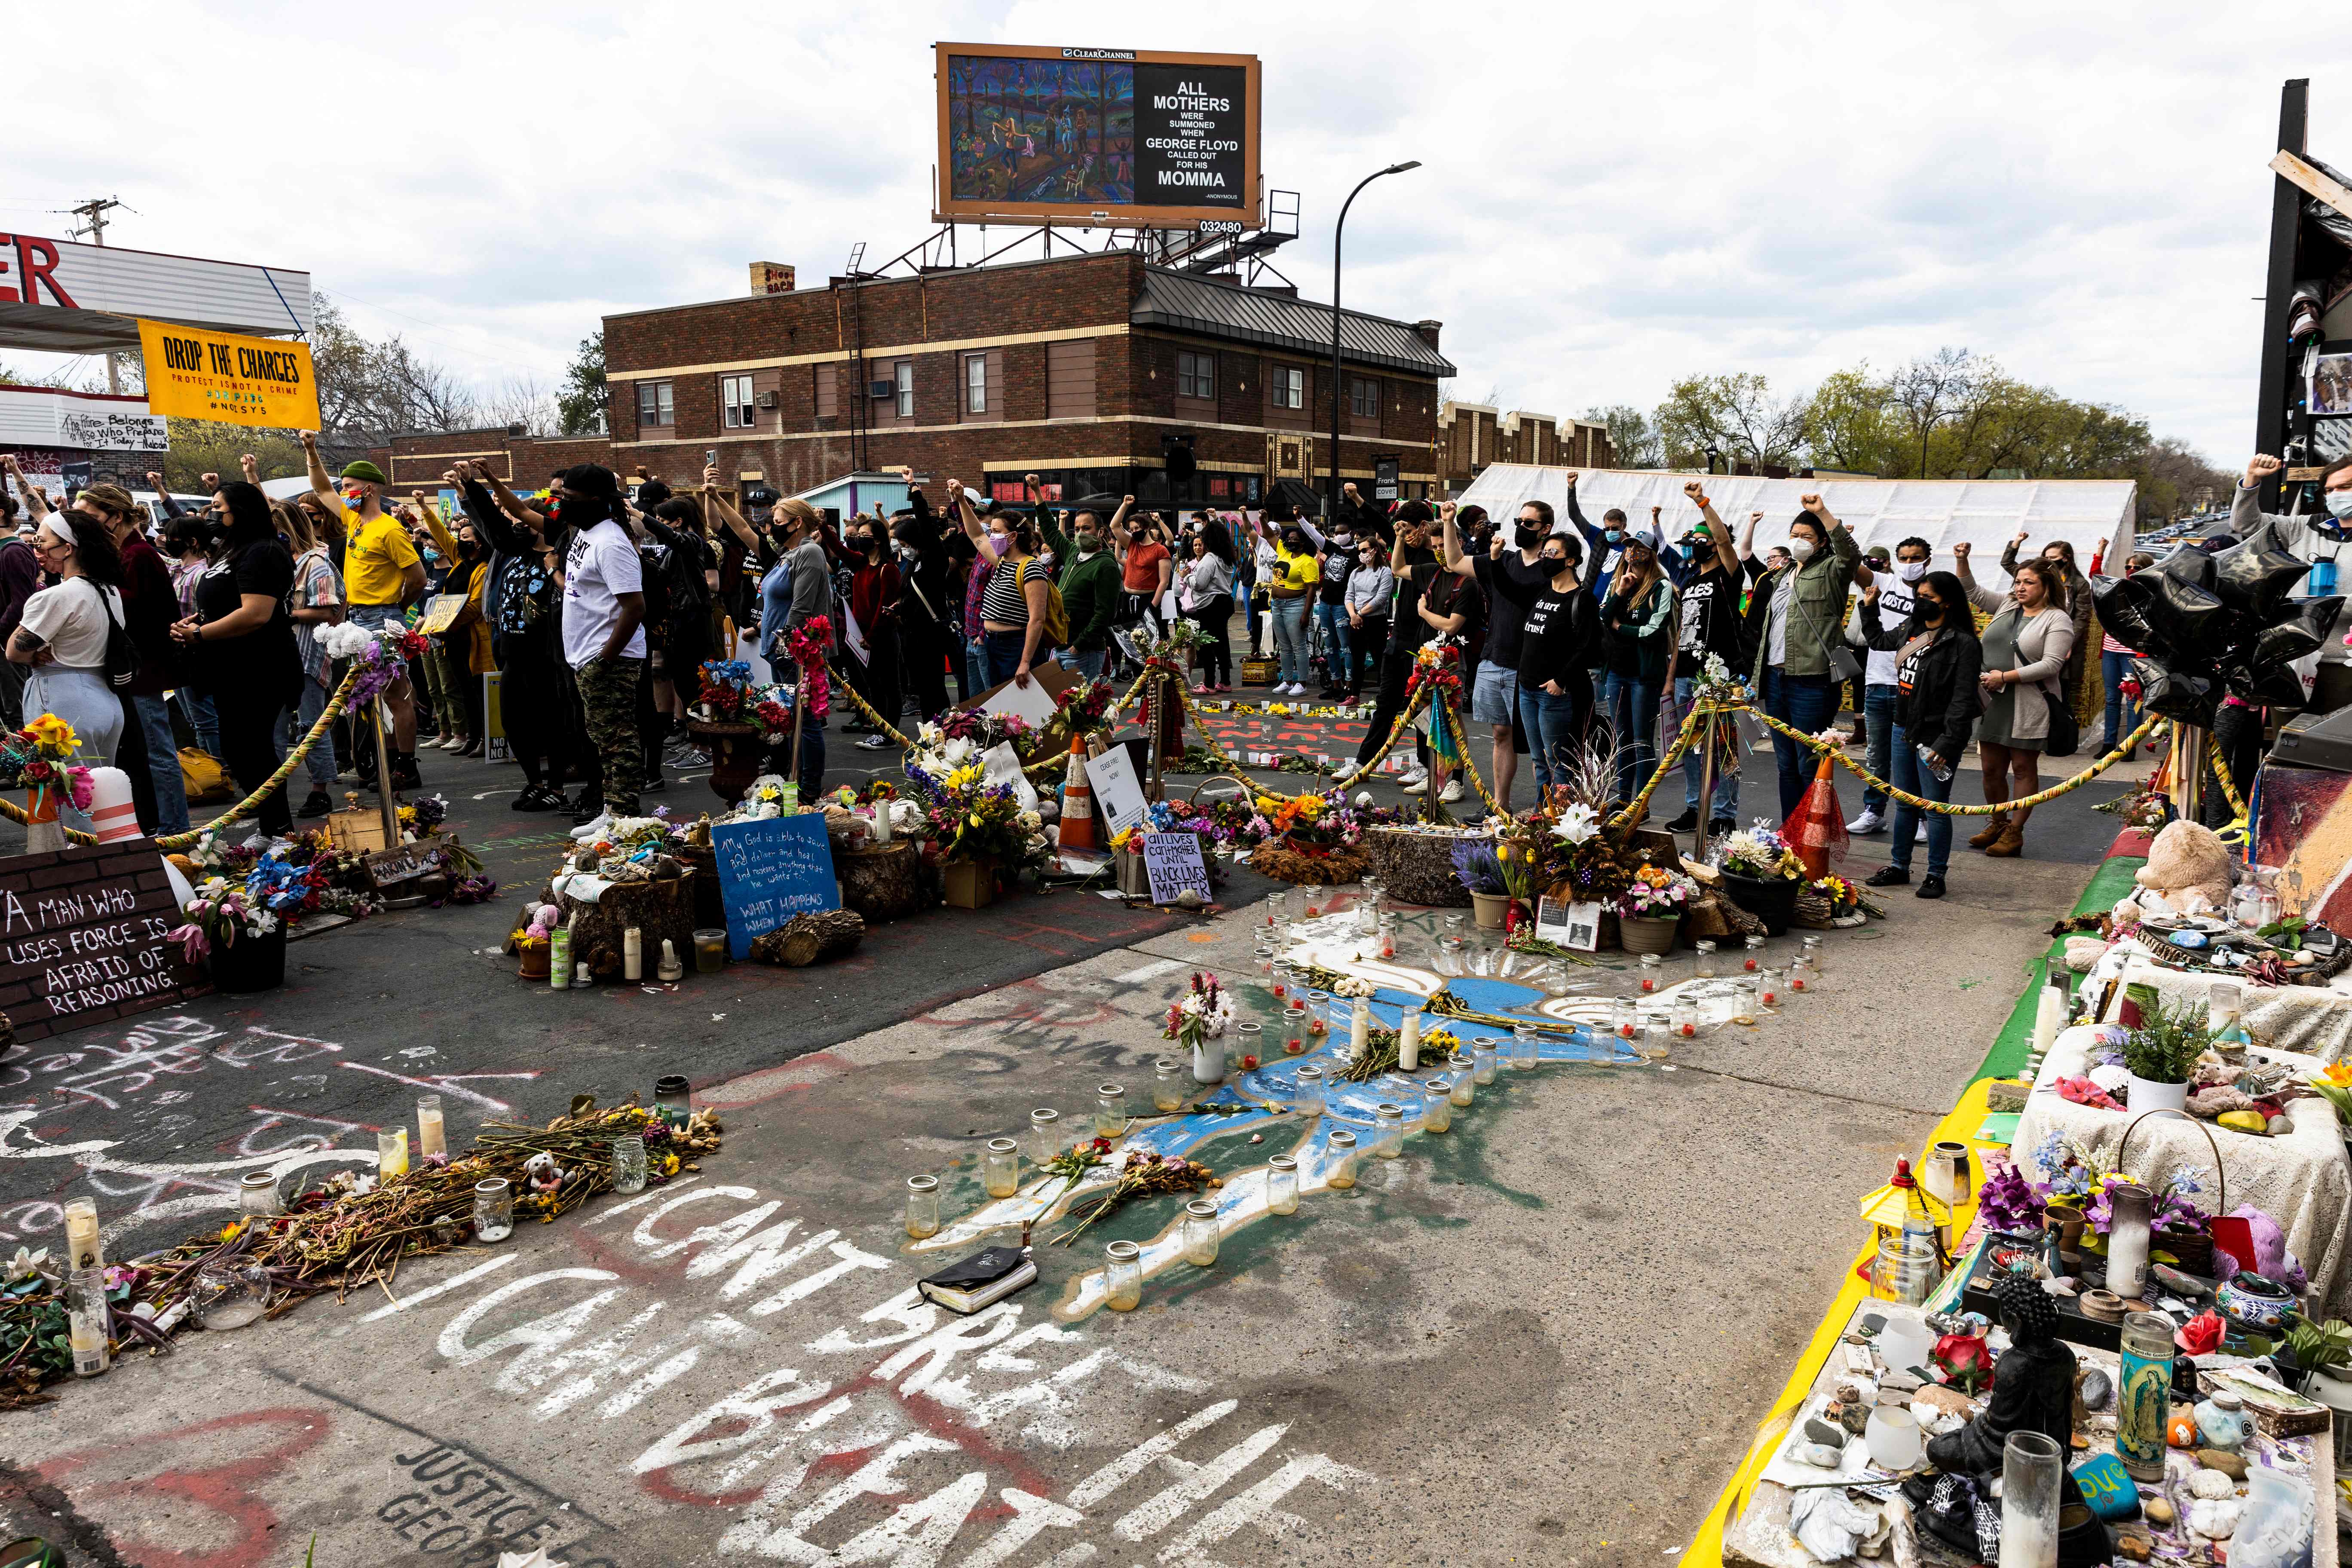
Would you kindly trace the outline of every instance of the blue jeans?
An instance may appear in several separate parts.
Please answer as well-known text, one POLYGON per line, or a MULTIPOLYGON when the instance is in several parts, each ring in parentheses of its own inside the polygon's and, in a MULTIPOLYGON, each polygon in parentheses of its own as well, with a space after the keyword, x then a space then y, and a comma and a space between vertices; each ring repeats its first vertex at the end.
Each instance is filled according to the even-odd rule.
MULTIPOLYGON (((1711 821, 1737 820, 1740 773, 1736 766, 1725 770, 1718 761, 1718 775, 1715 784, 1713 807, 1708 816, 1711 821)), ((1703 766, 1704 728, 1700 739, 1685 752, 1682 763, 1685 785, 1685 808, 1696 813, 1699 807, 1703 766)), ((1686 713, 1694 700, 1698 682, 1691 677, 1675 677, 1675 696, 1677 706, 1686 713)), ((1719 724, 1733 724, 1733 719, 1728 714, 1718 721, 1719 724)))
POLYGON ((1555 695, 1538 687, 1522 683, 1517 690, 1517 704, 1521 725, 1528 735, 1538 795, 1564 780, 1567 760, 1580 743, 1589 700, 1572 686, 1566 694, 1555 695))
MULTIPOLYGON (((1953 832, 1951 816, 1939 813, 1923 813, 1915 806, 1898 803, 1895 811, 1890 858, 1893 866, 1908 872, 1919 819, 1926 816, 1927 827, 1928 875, 1942 877, 1947 871, 1953 832)), ((1923 764, 1905 731, 1888 721, 1891 734, 1891 772, 1885 775, 1896 788, 1942 804, 1949 801, 1953 779, 1937 780, 1923 764)))
MULTIPOLYGON (((1864 715, 1867 729, 1865 765, 1874 775, 1895 782, 1888 770, 1891 749, 1889 736, 1893 733, 1898 688, 1890 684, 1865 685, 1864 715)), ((1885 791, 1866 786, 1864 797, 1864 811, 1884 813, 1888 798, 1885 791)))
POLYGON ((199 692, 190 687, 183 686, 177 689, 177 699, 182 704, 199 748, 217 760, 220 748, 220 736, 216 710, 210 695, 199 692))
POLYGON ((2141 718, 2141 708, 2137 700, 2126 700, 2120 689, 2121 682, 2129 678, 2134 654, 2102 650, 2102 674, 2106 694, 2105 715, 2106 734, 2105 749, 2113 751, 2126 736, 2137 729, 2141 718))
MULTIPOLYGON (((330 694, 327 689, 307 675, 302 679, 297 707, 281 714, 277 729, 277 741, 281 756, 289 752, 323 714, 330 694)), ((320 737, 305 756, 304 764, 315 793, 330 792, 337 775, 331 733, 320 737)))
POLYGON ((1324 637, 1328 682, 1335 687, 1351 684, 1353 658, 1349 638, 1350 628, 1344 605, 1318 603, 1315 605, 1314 618, 1324 637))
POLYGON ((966 686, 965 700, 968 700, 996 684, 988 679, 989 664, 985 641, 969 637, 964 643, 963 681, 966 686))
POLYGON ((993 687, 1013 679, 1020 666, 1028 633, 1024 628, 1007 631, 990 631, 985 633, 984 643, 986 655, 988 685, 993 687))
POLYGON ((1275 600, 1271 610, 1272 628, 1278 657, 1277 684, 1304 683, 1308 672, 1307 601, 1303 597, 1275 600))
POLYGON ((1655 728, 1660 692, 1658 682, 1605 671, 1601 679, 1600 700, 1617 732, 1616 763, 1618 800, 1631 801, 1656 767, 1655 728))
POLYGON ((1065 648, 1056 652, 1055 658, 1063 668, 1088 679, 1098 678, 1102 675, 1108 649, 1085 651, 1065 648))
POLYGON ((184 777, 180 768, 175 740, 166 699, 160 694, 134 696, 131 700, 142 728, 154 794, 158 832, 166 834, 184 831, 191 826, 184 777))
MULTIPOLYGON (((1764 671, 1762 696, 1766 713, 1809 736, 1816 734, 1830 723, 1838 708, 1839 688, 1828 674, 1801 677, 1788 677, 1780 667, 1768 665, 1764 671)), ((1781 816, 1784 820, 1794 812, 1811 781, 1814 752, 1776 731, 1773 736, 1781 816)))

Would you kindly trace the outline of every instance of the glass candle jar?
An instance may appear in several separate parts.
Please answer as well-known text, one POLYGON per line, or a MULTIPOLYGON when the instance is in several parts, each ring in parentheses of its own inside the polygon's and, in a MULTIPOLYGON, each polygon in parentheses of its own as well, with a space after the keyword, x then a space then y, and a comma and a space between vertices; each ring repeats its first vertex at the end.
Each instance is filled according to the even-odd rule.
POLYGON ((1638 983, 1641 993, 1646 995, 1655 994, 1663 984, 1664 959, 1663 954, 1649 952, 1639 955, 1638 983))
POLYGON ((1213 1200, 1196 1199, 1186 1203, 1181 1236, 1186 1262, 1204 1268, 1214 1264, 1218 1255, 1220 1237, 1217 1205, 1213 1200))
POLYGON ((2001 1519, 1998 1568, 2054 1568, 2057 1562, 2063 1450, 2058 1442, 2039 1431, 2021 1430, 2010 1433, 2004 1442, 2000 1500, 2001 1519))
POLYGON ((1098 1086, 1094 1120, 1095 1136, 1102 1138, 1117 1138, 1124 1132, 1126 1122, 1126 1091, 1122 1084, 1106 1083, 1098 1086))
POLYGON ((1401 1156, 1402 1146, 1404 1112, 1402 1107, 1388 1102, 1381 1102, 1375 1106, 1372 1152, 1379 1159, 1392 1160, 1401 1156))
POLYGON ((1429 1133, 1442 1133, 1449 1131, 1454 1107, 1451 1095, 1452 1080, 1448 1075, 1440 1074, 1428 1080, 1423 1106, 1422 1129, 1429 1133))
POLYGON ((908 1235, 914 1239, 924 1239, 937 1233, 940 1226, 939 1203, 939 1178, 928 1173, 907 1178, 904 1223, 908 1235))
POLYGON ((1396 957, 1398 935, 1398 920, 1393 914, 1382 914, 1380 918, 1378 932, 1378 955, 1384 961, 1393 961, 1396 957))
POLYGON ((641 1136, 628 1135, 614 1139, 611 1148, 613 1191, 617 1194, 627 1194, 643 1191, 647 1183, 648 1164, 646 1145, 641 1136))
POLYGON ((1750 935, 1743 938, 1744 952, 1741 968, 1748 973, 1758 973, 1762 967, 1762 955, 1766 939, 1760 936, 1750 935))
POLYGON ((264 1170, 247 1173, 240 1178, 238 1210, 245 1215, 257 1217, 274 1216, 283 1212, 275 1173, 264 1170))
POLYGON ((1493 1083, 1496 1075, 1499 1056, 1498 1042, 1495 1037, 1475 1037, 1470 1043, 1474 1083, 1478 1086, 1487 1086, 1493 1083))
POLYGON ((1759 1005, 1758 1000, 1761 985, 1760 976, 1741 974, 1734 982, 1731 988, 1731 1020, 1736 1023, 1753 1025, 1756 1021, 1759 1005))
POLYGON ((1162 1058, 1153 1061, 1153 1108, 1160 1113, 1173 1113, 1182 1108, 1191 1082, 1189 1066, 1175 1058, 1162 1058))
POLYGON ((1685 995, 1677 994, 1669 1005, 1668 1026, 1670 1035, 1677 1038, 1695 1038, 1698 1022, 1698 1015, 1696 1003, 1685 995))
POLYGON ((1474 1058, 1467 1050, 1456 1050, 1452 1054, 1448 1065, 1449 1100, 1456 1109, 1467 1108, 1474 1104, 1475 1087, 1474 1058))
POLYGON ((1106 1307, 1115 1311, 1131 1311, 1139 1304, 1142 1276, 1139 1245, 1130 1240, 1115 1240, 1107 1245, 1105 1272, 1106 1307))
POLYGON ((1538 1065, 1538 1043, 1537 1035, 1531 1030, 1515 1031, 1509 1041, 1509 1068, 1515 1071, 1533 1071, 1538 1065))
POLYGON ((1294 1002, 1284 1010, 1282 1037, 1286 1053, 1297 1055, 1306 1048, 1309 1036, 1310 1014, 1306 1004, 1294 1002))
POLYGON ((1702 981, 1716 979, 1717 974, 1717 942, 1711 940, 1698 940, 1694 944, 1694 978, 1702 981))
POLYGON ((2128 1313, 2120 1329, 2120 1362, 2116 1383, 2117 1427, 2113 1450, 2127 1472, 2139 1481, 2161 1481, 2166 1474, 2172 1364, 2177 1352, 2172 1321, 2160 1313, 2128 1313))
POLYGON ((1791 995, 1808 992, 1811 979, 1811 958, 1807 954, 1801 952, 1792 957, 1788 973, 1788 989, 1791 995))
POLYGON ((1297 1068, 1297 1084, 1292 1100, 1292 1109, 1295 1114, 1306 1117, 1319 1116, 1325 1110, 1327 1100, 1327 1087, 1323 1069, 1318 1066, 1307 1065, 1297 1068))
POLYGON ((1062 1153, 1058 1110, 1038 1109, 1031 1111, 1028 1142, 1029 1158, 1034 1165, 1045 1166, 1062 1153))
POLYGON ((1785 996, 1786 977, 1782 970, 1775 966, 1766 966, 1759 972, 1759 989, 1757 998, 1761 1007, 1769 1011, 1777 1010, 1785 996))
POLYGON ((441 1099, 438 1095, 421 1095, 416 1103, 418 1126, 415 1148, 419 1157, 428 1160, 446 1154, 446 1127, 441 1099))
POLYGON ((1612 1003, 1610 1025, 1612 1033, 1620 1038, 1630 1041, 1635 1038, 1638 1033, 1638 1004, 1631 998, 1616 998, 1612 1003))
POLYGON ((492 1178, 477 1183, 474 1191, 474 1230, 478 1240, 493 1242, 504 1239, 513 1231, 511 1184, 506 1178, 492 1178))
POLYGON ((1288 899, 1286 891, 1276 891, 1269 896, 1266 900, 1265 924, 1269 930, 1277 928, 1288 918, 1288 899))
POLYGON ((1271 982, 1269 987, 1270 994, 1279 1002, 1287 996, 1295 976, 1292 966, 1285 961, 1277 959, 1273 967, 1271 982))
POLYGON ((1801 952, 1809 961, 1812 978, 1817 986, 1825 971, 1824 964, 1826 950, 1824 939, 1817 934, 1811 934, 1801 938, 1801 952))
POLYGON ((205 1266, 198 1270, 194 1296, 195 1313, 206 1331, 228 1331, 248 1325, 263 1317, 268 1306, 268 1277, 258 1266, 242 1258, 205 1266))
POLYGON ((1457 911, 1445 914, 1441 921, 1444 933, 1458 939, 1465 929, 1465 917, 1457 911))
POLYGON ((76 1195, 62 1205, 67 1243, 67 1266, 68 1269, 103 1267, 103 1251, 98 1211, 94 1198, 76 1195))
POLYGON ((1328 1037, 1332 1016, 1333 999, 1328 993, 1318 990, 1310 990, 1306 996, 1307 1031, 1309 1037, 1319 1039, 1328 1037))
MULTIPOLYGON (((110 1310, 107 1302, 104 1268, 93 1268, 72 1269, 68 1276, 65 1291, 68 1321, 68 1342, 75 1373, 79 1377, 103 1374, 110 1368, 110 1310)), ((199 1272, 199 1290, 205 1276, 215 1271, 209 1268, 199 1272)))
POLYGON ((1376 895, 1367 891, 1359 893, 1353 910, 1355 929, 1360 935, 1371 935, 1377 932, 1380 916, 1376 895))
POLYGON ((1019 1157, 1017 1141, 1009 1137, 998 1137, 989 1141, 984 1150, 982 1163, 982 1184, 988 1196, 1000 1199, 1013 1196, 1017 1192, 1019 1184, 1019 1157))
POLYGON ((1309 920, 1319 918, 1323 910, 1325 890, 1320 885, 1308 885, 1303 888, 1302 895, 1304 902, 1303 917, 1309 920))
MULTIPOLYGON (((1265 1059, 1265 1030, 1263 1025, 1252 1020, 1244 1020, 1234 1025, 1235 1054, 1246 1064, 1262 1064, 1265 1059)), ((1211 1048, 1222 1051, 1223 1047, 1213 1043, 1211 1048)))
POLYGON ((1356 1184, 1357 1162, 1360 1158, 1356 1135, 1350 1130, 1332 1132, 1328 1141, 1328 1167, 1326 1181, 1327 1187, 1340 1190, 1352 1188, 1356 1184))
POLYGON ((1286 1215, 1296 1213, 1298 1202, 1298 1182, 1296 1158, 1289 1155, 1276 1155, 1270 1160, 1267 1181, 1267 1198, 1270 1213, 1286 1215))
POLYGON ((684 1130, 691 1115, 691 1093, 689 1081, 684 1075, 666 1075, 656 1079, 654 1087, 655 1106, 665 1121, 675 1130, 684 1130))
POLYGON ((378 1132, 378 1175, 380 1181, 387 1181, 405 1174, 408 1169, 408 1140, 406 1127, 378 1132))
POLYGON ((728 953, 727 933, 724 928, 701 928, 694 930, 692 937, 697 972, 703 973, 718 973, 725 968, 728 953))
POLYGON ((1400 1065, 1410 1070, 1416 1068, 1420 1058, 1422 1037, 1427 1024, 1425 1010, 1416 1003, 1400 1008, 1398 1037, 1398 1057, 1400 1065))

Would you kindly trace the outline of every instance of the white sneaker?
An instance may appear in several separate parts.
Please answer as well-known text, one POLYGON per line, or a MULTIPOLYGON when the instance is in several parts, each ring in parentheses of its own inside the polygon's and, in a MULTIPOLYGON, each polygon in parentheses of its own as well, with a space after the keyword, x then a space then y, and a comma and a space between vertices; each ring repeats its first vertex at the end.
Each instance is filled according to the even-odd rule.
POLYGON ((1855 818, 1847 824, 1847 832, 1855 835, 1871 835, 1881 831, 1885 826, 1885 818, 1877 811, 1866 808, 1855 818))
POLYGON ((1285 689, 1285 694, 1293 697, 1305 696, 1306 689, 1303 682, 1294 682, 1285 689))
POLYGON ((1352 782, 1361 770, 1359 763, 1351 761, 1343 764, 1333 775, 1335 784, 1345 784, 1352 782))
POLYGON ((1425 793, 1429 782, 1426 773, 1410 775, 1399 784, 1402 794, 1414 795, 1425 793))
POLYGON ((1465 792, 1461 779, 1457 777, 1448 780, 1440 795, 1441 802, 1449 804, 1458 802, 1464 798, 1465 792))

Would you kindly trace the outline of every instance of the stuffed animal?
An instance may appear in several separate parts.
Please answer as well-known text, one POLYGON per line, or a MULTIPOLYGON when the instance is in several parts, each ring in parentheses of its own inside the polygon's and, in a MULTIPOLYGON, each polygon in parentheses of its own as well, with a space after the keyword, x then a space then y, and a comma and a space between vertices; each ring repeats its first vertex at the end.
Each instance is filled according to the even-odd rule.
POLYGON ((2205 905, 2217 909, 2226 904, 2231 883, 2229 853, 2213 831, 2197 823, 2177 819, 2159 831, 2149 847, 2147 862, 2135 876, 2137 886, 2159 894, 2175 910, 2193 913, 2189 894, 2200 895, 2205 905))
POLYGON ((551 1197, 559 1191, 568 1173, 559 1167, 551 1152, 543 1151, 533 1155, 526 1162, 525 1170, 526 1184, 531 1191, 541 1195, 551 1197))

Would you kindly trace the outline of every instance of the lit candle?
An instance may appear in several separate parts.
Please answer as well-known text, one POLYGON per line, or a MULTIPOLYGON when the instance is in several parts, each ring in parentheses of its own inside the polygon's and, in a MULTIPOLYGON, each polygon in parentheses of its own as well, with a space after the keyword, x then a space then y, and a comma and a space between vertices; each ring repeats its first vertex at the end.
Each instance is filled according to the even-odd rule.
POLYGON ((1421 1030, 1423 1014, 1420 1008, 1409 1008, 1402 1012, 1399 1037, 1399 1059, 1401 1069, 1409 1072, 1417 1069, 1419 1062, 1421 1030))
POLYGON ((683 965, 676 952, 674 940, 665 938, 662 943, 662 957, 659 963, 658 977, 662 982, 675 982, 682 978, 683 965))
POLYGON ((632 926, 625 930, 624 935, 624 978, 628 981, 641 981, 643 977, 643 941, 641 928, 632 926))
POLYGON ((875 802, 872 821, 872 839, 876 846, 889 846, 893 841, 893 826, 891 821, 889 803, 886 800, 875 802))
POLYGON ((75 1197, 65 1203, 64 1211, 69 1268, 99 1268, 103 1263, 98 1211, 93 1198, 75 1197))
POLYGON ((2065 999, 2055 987, 2045 985, 2040 989, 2031 1050, 2036 1058, 2046 1056, 2062 1026, 2065 999))
POLYGON ((1351 997, 1350 1041, 1351 1056, 1354 1059, 1361 1059, 1367 1049, 1370 1007, 1370 997, 1351 997))
POLYGON ((408 1167, 408 1146, 406 1128, 379 1132, 379 1179, 387 1180, 404 1174, 408 1167))
POLYGON ((422 1157, 428 1159, 446 1154, 445 1121, 440 1099, 437 1095, 421 1096, 417 1103, 418 1133, 415 1147, 422 1157))

